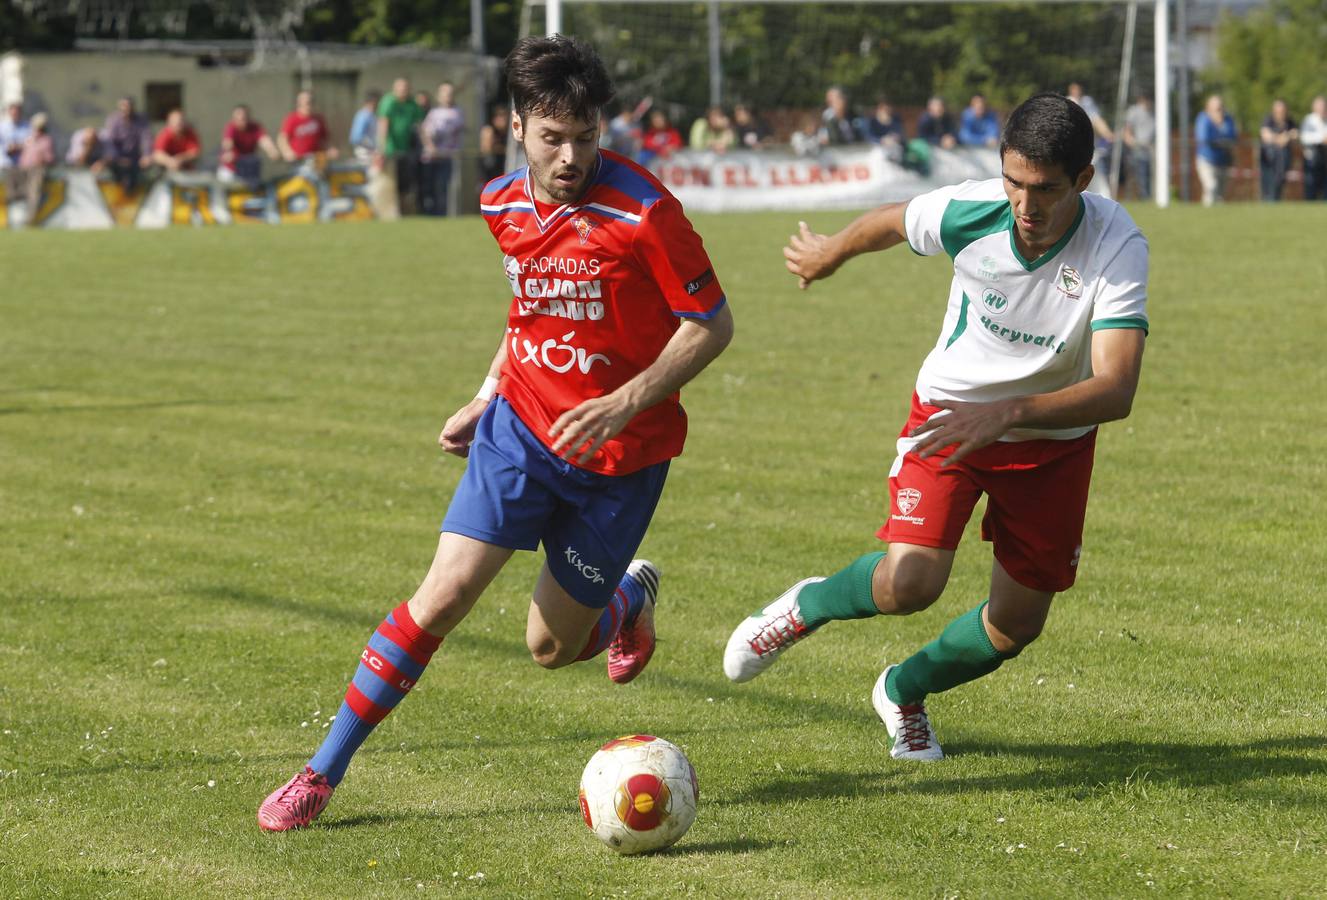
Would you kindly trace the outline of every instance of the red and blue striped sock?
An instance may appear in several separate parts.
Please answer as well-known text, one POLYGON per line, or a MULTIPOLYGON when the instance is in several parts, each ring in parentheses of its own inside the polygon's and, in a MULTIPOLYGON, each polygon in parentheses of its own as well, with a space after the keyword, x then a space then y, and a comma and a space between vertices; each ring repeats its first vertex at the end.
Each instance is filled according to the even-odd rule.
POLYGON ((624 575, 607 607, 591 632, 585 647, 577 658, 577 662, 593 658, 603 651, 612 641, 624 623, 633 620, 643 607, 646 597, 646 591, 639 581, 629 574, 624 575))
POLYGON ((353 755, 375 727, 405 696, 419 679, 443 639, 426 632, 415 623, 404 601, 391 612, 370 638, 362 654, 360 663, 330 730, 322 745, 308 764, 311 769, 324 775, 333 787, 342 779, 353 755))

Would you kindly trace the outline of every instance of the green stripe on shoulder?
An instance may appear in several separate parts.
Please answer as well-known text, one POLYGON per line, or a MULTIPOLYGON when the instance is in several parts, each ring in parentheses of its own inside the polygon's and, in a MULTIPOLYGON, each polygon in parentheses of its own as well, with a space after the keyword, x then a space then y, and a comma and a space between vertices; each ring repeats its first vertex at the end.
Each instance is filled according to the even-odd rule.
POLYGON ((1006 231, 1013 225, 1008 201, 984 201, 952 200, 947 205, 942 217, 940 229, 942 245, 951 259, 973 242, 985 236, 1006 231))
POLYGON ((1149 325, 1148 320, 1142 317, 1118 317, 1095 320, 1091 322, 1091 330, 1095 331, 1111 329, 1142 329, 1145 334, 1149 334, 1149 325))

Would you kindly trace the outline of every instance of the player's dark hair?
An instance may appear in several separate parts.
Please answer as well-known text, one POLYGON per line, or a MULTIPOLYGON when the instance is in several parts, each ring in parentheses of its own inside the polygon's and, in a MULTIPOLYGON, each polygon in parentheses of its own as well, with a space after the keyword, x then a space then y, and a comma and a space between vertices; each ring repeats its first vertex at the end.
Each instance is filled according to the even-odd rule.
POLYGON ((506 58, 505 67, 513 107, 519 116, 535 115, 558 119, 593 121, 615 95, 613 84, 602 61, 592 47, 572 37, 554 35, 547 37, 529 37, 519 40, 506 58))
POLYGON ((1072 182, 1091 163, 1094 151, 1095 135, 1091 120, 1081 107, 1063 95, 1047 92, 1035 95, 1022 103, 1011 113, 1005 125, 1000 147, 1001 159, 1007 151, 1015 152, 1033 164, 1058 164, 1072 182))

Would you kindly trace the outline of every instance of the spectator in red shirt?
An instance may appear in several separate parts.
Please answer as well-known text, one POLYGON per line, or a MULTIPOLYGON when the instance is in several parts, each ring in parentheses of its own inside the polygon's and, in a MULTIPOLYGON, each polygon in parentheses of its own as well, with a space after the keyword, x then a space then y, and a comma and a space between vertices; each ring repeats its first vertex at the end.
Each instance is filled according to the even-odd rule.
POLYGON ((306 90, 297 93, 295 110, 288 115, 283 122, 277 141, 282 157, 291 163, 310 157, 322 156, 327 159, 336 159, 337 149, 330 145, 328 127, 322 115, 314 111, 314 97, 312 91, 306 90))
POLYGON ((676 151, 683 147, 683 141, 679 132, 671 123, 665 111, 661 109, 655 109, 650 112, 648 119, 648 127, 644 134, 642 142, 641 163, 647 165, 655 158, 667 159, 676 151))
POLYGON ((278 149, 261 124, 253 120, 247 105, 241 104, 235 107, 223 131, 217 176, 219 180, 227 183, 236 181, 257 182, 261 176, 261 160, 258 154, 260 148, 271 160, 281 158, 278 149))
POLYGON ((185 120, 182 110, 174 109, 168 115, 166 125, 158 134, 153 144, 152 161, 170 172, 192 170, 200 154, 200 143, 196 132, 185 120))

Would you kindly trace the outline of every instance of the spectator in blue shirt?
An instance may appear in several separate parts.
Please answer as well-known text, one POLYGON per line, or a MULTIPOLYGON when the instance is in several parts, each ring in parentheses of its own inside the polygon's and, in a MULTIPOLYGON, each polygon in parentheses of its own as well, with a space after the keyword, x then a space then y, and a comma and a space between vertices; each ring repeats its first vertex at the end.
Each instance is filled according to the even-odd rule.
POLYGON ((381 98, 381 91, 371 90, 365 96, 363 103, 353 118, 349 136, 349 141, 352 152, 359 159, 366 160, 371 159, 376 148, 377 128, 377 116, 376 111, 381 98))
POLYGON ((958 140, 960 145, 971 146, 998 147, 1000 139, 1000 123, 994 112, 987 106, 984 96, 980 94, 973 94, 969 104, 961 113, 958 140))
POLYGON ((12 102, 7 107, 4 116, 0 120, 0 169, 12 169, 17 166, 24 142, 31 131, 22 116, 22 103, 12 102))
POLYGON ((1205 207, 1223 199, 1229 170, 1233 162, 1233 154, 1237 132, 1233 118, 1225 111, 1222 96, 1214 94, 1208 98, 1205 108, 1197 116, 1194 128, 1197 173, 1202 187, 1202 202, 1205 207))

